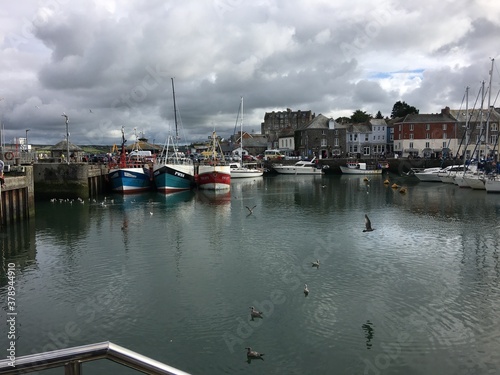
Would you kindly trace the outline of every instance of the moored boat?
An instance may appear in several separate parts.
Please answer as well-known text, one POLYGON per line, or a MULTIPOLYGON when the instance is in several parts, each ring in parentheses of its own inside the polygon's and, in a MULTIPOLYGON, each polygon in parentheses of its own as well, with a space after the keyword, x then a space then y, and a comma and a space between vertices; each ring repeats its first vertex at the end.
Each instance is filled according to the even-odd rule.
MULTIPOLYGON (((345 166, 339 166, 343 174, 381 174, 384 168, 379 164, 369 164, 365 162, 352 161, 348 161, 345 166)), ((388 163, 386 167, 388 169, 388 163)))
POLYGON ((320 175, 324 174, 323 169, 316 162, 315 156, 311 161, 302 160, 297 162, 293 165, 275 164, 272 165, 274 170, 278 173, 282 174, 301 175, 320 175))
POLYGON ((155 161, 153 165, 153 172, 154 180, 157 191, 165 193, 170 193, 192 189, 195 185, 195 174, 194 165, 192 159, 179 152, 177 146, 178 132, 177 113, 175 97, 174 83, 172 78, 173 103, 174 107, 175 133, 175 137, 169 136, 160 156, 155 161))
POLYGON ((149 164, 141 158, 128 158, 126 154, 125 145, 126 141, 124 135, 124 129, 122 126, 122 144, 119 161, 116 163, 110 163, 107 177, 112 191, 124 194, 144 192, 150 190, 152 186, 151 177, 151 170, 149 164))
POLYGON ((196 183, 200 189, 213 190, 223 190, 230 189, 231 173, 230 165, 225 161, 216 132, 213 131, 211 139, 211 144, 209 149, 206 153, 207 158, 200 163, 198 167, 198 173, 196 179, 196 183))

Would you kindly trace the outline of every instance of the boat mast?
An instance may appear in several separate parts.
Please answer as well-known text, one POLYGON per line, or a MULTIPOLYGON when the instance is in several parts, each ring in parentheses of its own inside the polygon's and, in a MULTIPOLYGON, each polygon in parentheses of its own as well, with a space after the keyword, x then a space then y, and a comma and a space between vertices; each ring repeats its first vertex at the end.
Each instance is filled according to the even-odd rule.
MULTIPOLYGON (((492 83, 492 79, 494 64, 494 58, 491 59, 492 63, 490 73, 489 85, 488 100, 488 115, 489 113, 490 115, 491 107, 491 95, 492 83)), ((489 131, 489 118, 490 120, 489 114, 488 116, 486 125, 485 146, 485 158, 487 158, 487 151, 489 143, 488 141, 489 131)))
POLYGON ((241 160, 243 163, 243 97, 241 97, 240 112, 241 110, 240 125, 240 142, 241 156, 241 160))
POLYGON ((177 117, 176 102, 175 97, 174 80, 175 79, 171 78, 172 86, 173 97, 174 113, 175 132, 176 140, 178 139, 178 130, 177 117))
POLYGON ((467 85, 466 90, 466 117, 465 124, 466 140, 464 149, 463 162, 464 168, 464 172, 465 174, 466 166, 466 158, 467 148, 469 140, 469 122, 468 103, 468 96, 469 88, 467 85))

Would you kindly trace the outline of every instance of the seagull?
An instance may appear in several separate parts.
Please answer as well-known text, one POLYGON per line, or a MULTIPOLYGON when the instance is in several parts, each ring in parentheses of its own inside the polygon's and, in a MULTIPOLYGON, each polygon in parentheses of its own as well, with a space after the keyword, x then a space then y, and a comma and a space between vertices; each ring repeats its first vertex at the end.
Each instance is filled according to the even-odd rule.
POLYGON ((253 359, 259 359, 263 360, 265 359, 261 356, 264 356, 264 353, 259 353, 256 351, 252 351, 251 347, 248 347, 244 349, 247 349, 247 358, 249 361, 253 359))
POLYGON ((90 108, 89 111, 90 113, 94 113, 93 112, 90 108))
POLYGON ((253 213, 253 209, 256 208, 256 205, 251 208, 247 207, 249 206, 244 206, 248 209, 249 213, 248 215, 250 215, 253 213))
POLYGON ((374 230, 371 226, 371 222, 367 215, 365 213, 365 227, 367 228, 362 231, 365 232, 370 232, 374 230))
POLYGON ((307 284, 304 284, 304 292, 305 296, 308 296, 309 292, 309 288, 308 290, 307 284))
POLYGON ((150 216, 153 216, 153 212, 150 212, 150 216))
POLYGON ((312 262, 312 267, 314 267, 319 268, 320 264, 319 260, 314 261, 316 262, 312 262))
POLYGON ((250 307, 251 311, 251 316, 252 320, 255 318, 263 318, 262 314, 264 313, 260 312, 257 310, 252 306, 250 307))

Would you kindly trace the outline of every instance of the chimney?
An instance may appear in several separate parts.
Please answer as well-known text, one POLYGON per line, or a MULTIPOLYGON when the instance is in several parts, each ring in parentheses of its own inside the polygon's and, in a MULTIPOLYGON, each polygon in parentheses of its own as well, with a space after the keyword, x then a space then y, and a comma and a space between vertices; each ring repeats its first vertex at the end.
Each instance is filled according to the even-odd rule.
POLYGON ((450 109, 448 106, 446 107, 445 108, 441 110, 441 114, 444 115, 450 115, 450 109))

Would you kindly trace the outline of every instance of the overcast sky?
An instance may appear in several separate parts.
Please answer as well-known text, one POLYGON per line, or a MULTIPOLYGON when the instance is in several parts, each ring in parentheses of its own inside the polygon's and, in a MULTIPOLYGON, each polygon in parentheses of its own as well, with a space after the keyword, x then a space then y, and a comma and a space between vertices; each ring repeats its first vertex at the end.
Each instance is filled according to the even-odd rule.
MULTIPOLYGON (((493 0, 423 0, 417 1, 313 0, 304 1, 286 0, 98 0, 19 0, 2 2, 0 19, 0 114, 5 130, 3 140, 8 143, 28 133, 29 144, 54 144, 64 139, 66 131, 63 112, 69 116, 70 142, 80 145, 120 143, 122 125, 130 144, 134 139, 134 131, 160 144, 175 130, 171 78, 174 78, 181 142, 206 140, 213 129, 226 138, 234 133, 241 96, 244 100, 243 127, 245 131, 259 133, 266 111, 307 110, 330 117, 350 116, 358 109, 374 115, 379 111, 389 117, 394 103, 400 100, 418 108, 421 113, 437 113, 446 106, 456 109, 463 107, 464 88, 471 86, 469 101, 471 107, 484 79, 488 85, 491 60, 500 54, 500 2, 493 0)), ((496 60, 493 71, 492 104, 498 92, 500 75, 496 60)))

